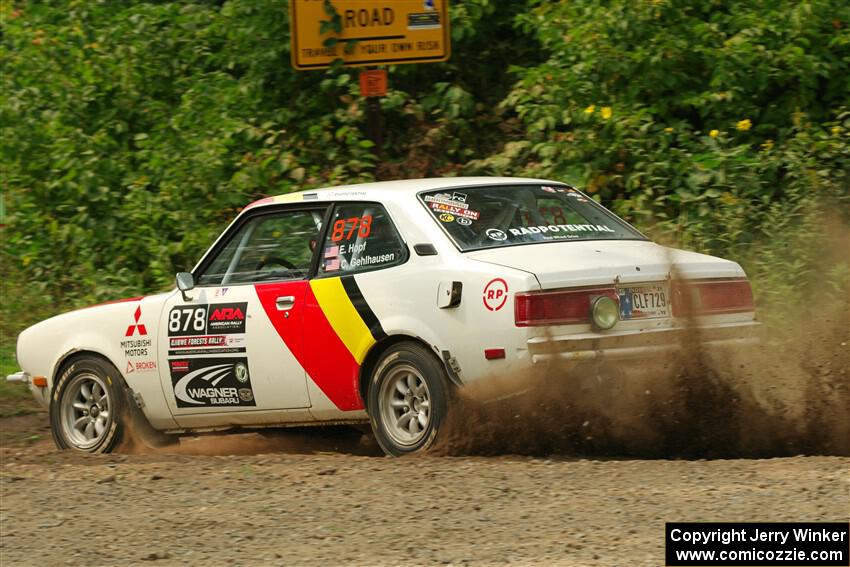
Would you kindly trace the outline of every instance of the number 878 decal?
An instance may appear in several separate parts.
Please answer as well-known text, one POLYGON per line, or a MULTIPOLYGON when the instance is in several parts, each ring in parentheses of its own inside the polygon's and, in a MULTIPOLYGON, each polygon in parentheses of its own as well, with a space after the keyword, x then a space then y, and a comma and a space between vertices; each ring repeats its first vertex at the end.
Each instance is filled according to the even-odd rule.
POLYGON ((338 242, 342 240, 350 240, 355 234, 361 238, 365 238, 369 236, 371 232, 371 226, 373 218, 372 215, 365 215, 361 217, 352 217, 335 221, 333 227, 331 234, 331 238, 332 242, 338 242))
POLYGON ((168 325, 168 332, 169 336, 182 335, 205 334, 207 325, 207 305, 202 306, 179 306, 172 308, 169 314, 168 325))
POLYGON ((210 334, 232 334, 245 332, 245 321, 247 313, 247 302, 206 305, 182 305, 173 307, 169 313, 168 322, 168 336, 192 336, 210 334))

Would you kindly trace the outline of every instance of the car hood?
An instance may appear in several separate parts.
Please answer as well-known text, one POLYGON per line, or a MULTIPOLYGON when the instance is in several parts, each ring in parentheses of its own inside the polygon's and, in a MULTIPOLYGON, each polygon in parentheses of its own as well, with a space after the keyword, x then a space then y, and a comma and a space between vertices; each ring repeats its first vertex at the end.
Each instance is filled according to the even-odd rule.
POLYGON ((615 283, 631 283, 663 280, 669 277, 693 279, 702 278, 743 277, 745 273, 737 263, 707 255, 664 247, 649 241, 625 240, 596 240, 529 244, 469 252, 464 255, 471 259, 530 272, 536 276, 542 289, 615 283))

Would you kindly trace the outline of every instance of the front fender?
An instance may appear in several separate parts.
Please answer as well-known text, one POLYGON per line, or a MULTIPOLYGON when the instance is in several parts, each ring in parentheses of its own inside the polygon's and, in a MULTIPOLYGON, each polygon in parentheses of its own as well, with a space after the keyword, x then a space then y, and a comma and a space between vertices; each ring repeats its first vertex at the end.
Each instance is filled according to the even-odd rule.
POLYGON ((46 376, 48 383, 46 391, 50 393, 63 365, 74 355, 86 352, 102 357, 115 366, 129 387, 144 399, 144 414, 155 428, 172 428, 176 426, 168 409, 156 365, 157 355, 157 327, 166 294, 144 298, 139 298, 91 307, 63 314, 41 322, 23 331, 19 336, 17 346, 17 359, 22 369, 34 376, 46 376))

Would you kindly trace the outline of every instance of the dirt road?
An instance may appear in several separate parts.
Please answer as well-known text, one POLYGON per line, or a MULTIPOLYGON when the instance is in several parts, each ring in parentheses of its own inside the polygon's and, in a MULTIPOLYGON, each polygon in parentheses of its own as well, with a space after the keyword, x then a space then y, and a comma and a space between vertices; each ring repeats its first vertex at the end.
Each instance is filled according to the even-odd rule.
POLYGON ((850 382, 845 318, 840 331, 820 336, 806 327, 805 335, 720 364, 695 355, 701 367, 692 368, 614 398, 596 396, 565 382, 562 396, 551 382, 534 394, 464 408, 455 412, 443 446, 430 455, 397 459, 382 457, 369 437, 329 431, 292 432, 270 439, 254 433, 190 438, 164 453, 91 456, 54 450, 43 414, 0 420, 0 565, 502 565, 662 565, 666 521, 847 521, 850 517, 850 382), (793 456, 801 453, 838 456, 793 456))
MULTIPOLYGON (((847 520, 850 515, 850 459, 842 457, 800 457, 760 460, 598 460, 515 457, 423 457, 394 459, 377 456, 368 443, 319 454, 303 454, 291 440, 266 440, 251 433, 183 441, 180 454, 87 456, 56 452, 49 442, 8 441, 1 450, 0 561, 3 565, 344 565, 502 565, 662 565, 664 521, 764 521, 847 520), (197 455, 212 452, 247 452, 251 455, 197 455)), ((0 424, 3 429, 43 427, 43 417, 0 424)))

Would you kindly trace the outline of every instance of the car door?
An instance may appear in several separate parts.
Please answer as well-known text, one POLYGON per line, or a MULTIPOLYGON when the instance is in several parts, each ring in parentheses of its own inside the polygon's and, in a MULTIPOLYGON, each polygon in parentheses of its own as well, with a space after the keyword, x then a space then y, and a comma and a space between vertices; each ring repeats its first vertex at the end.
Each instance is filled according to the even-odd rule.
MULTIPOLYGON (((306 347, 301 359, 308 373, 312 404, 310 413, 318 419, 335 419, 365 408, 358 389, 359 370, 370 348, 386 336, 368 301, 363 295, 358 284, 360 278, 381 277, 388 269, 405 263, 409 256, 407 248, 384 207, 378 203, 362 202, 339 202, 331 213, 320 250, 315 278, 311 279, 305 300, 304 324, 306 347)), ((392 304, 391 293, 371 300, 392 304)))
MULTIPOLYGON (((165 394, 175 418, 197 414, 222 414, 222 418, 209 424, 234 422, 233 412, 268 411, 310 407, 305 370, 294 355, 301 349, 305 297, 310 273, 316 260, 315 248, 324 221, 325 207, 282 210, 257 210, 239 221, 200 265, 194 274, 196 287, 184 297, 179 291, 167 300, 160 324, 159 356, 165 394)), ((235 421, 246 423, 252 420, 241 418, 235 421)))

